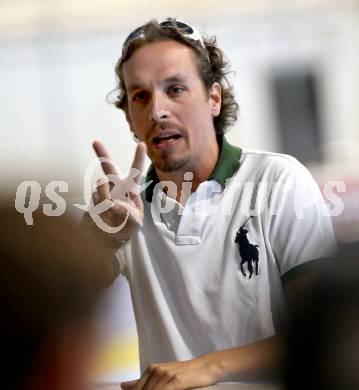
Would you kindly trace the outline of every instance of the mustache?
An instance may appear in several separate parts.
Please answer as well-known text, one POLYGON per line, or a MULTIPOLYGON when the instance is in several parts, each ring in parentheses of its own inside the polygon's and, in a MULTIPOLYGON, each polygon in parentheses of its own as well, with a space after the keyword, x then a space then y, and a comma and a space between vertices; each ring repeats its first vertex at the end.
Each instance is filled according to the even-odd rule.
POLYGON ((151 132, 154 131, 170 129, 176 128, 177 129, 179 128, 176 124, 171 121, 165 120, 166 121, 156 122, 153 126, 152 125, 151 132))

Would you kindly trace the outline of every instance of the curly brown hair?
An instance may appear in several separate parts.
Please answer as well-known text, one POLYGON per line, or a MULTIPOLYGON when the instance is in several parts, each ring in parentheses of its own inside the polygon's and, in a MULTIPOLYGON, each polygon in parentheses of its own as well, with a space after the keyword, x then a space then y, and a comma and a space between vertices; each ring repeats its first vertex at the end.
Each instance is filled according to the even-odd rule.
POLYGON ((127 99, 126 88, 124 83, 122 69, 123 63, 131 57, 135 50, 150 43, 168 40, 174 40, 189 47, 196 53, 198 70, 201 78, 208 92, 214 83, 217 82, 221 85, 221 97, 222 97, 220 114, 214 118, 214 125, 217 135, 223 135, 236 120, 239 107, 234 97, 233 88, 230 84, 227 78, 229 71, 228 62, 222 50, 217 47, 215 36, 203 38, 204 48, 199 42, 187 37, 184 33, 183 29, 176 24, 176 19, 170 18, 172 25, 164 27, 155 20, 151 20, 141 27, 141 33, 127 44, 126 39, 122 53, 115 67, 115 72, 117 79, 117 84, 116 89, 111 92, 116 92, 116 97, 112 102, 116 107, 125 111, 127 119, 127 99))

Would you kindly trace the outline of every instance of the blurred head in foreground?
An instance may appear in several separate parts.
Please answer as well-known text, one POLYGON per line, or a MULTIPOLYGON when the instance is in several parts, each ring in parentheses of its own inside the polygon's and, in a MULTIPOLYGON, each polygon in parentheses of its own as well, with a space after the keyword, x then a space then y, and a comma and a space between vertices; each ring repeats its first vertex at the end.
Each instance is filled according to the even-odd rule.
POLYGON ((320 277, 314 289, 307 295, 301 309, 294 316, 289 337, 289 350, 287 366, 285 372, 286 388, 292 390, 298 389, 335 390, 350 390, 359 389, 359 242, 347 244, 340 249, 337 256, 320 277))
POLYGON ((34 215, 34 226, 27 226, 22 215, 13 208, 2 208, 0 210, 0 304, 1 316, 0 327, 1 349, 3 360, 0 387, 6 389, 23 389, 79 390, 84 388, 90 362, 94 355, 95 330, 93 316, 96 303, 105 286, 107 278, 104 267, 108 254, 96 237, 86 234, 70 219, 63 217, 47 217, 42 214, 34 215))

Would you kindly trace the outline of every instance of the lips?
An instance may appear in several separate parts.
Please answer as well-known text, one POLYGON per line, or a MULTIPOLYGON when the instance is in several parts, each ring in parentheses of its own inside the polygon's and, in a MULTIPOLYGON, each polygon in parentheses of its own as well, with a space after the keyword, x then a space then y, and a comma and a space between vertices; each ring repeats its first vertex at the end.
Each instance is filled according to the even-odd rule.
POLYGON ((182 137, 179 133, 175 132, 168 131, 164 131, 160 133, 158 133, 152 137, 152 143, 156 145, 158 145, 170 143, 176 141, 182 137))

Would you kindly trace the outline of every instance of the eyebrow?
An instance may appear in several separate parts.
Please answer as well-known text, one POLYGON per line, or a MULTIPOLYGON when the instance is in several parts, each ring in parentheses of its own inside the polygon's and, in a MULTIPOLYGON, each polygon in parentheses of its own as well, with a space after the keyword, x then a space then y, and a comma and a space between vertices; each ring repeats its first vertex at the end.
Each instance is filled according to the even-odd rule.
POLYGON ((175 75, 165 79, 164 81, 163 79, 163 84, 167 84, 175 82, 184 82, 186 81, 185 77, 182 77, 184 76, 177 74, 179 75, 175 75))
POLYGON ((127 87, 128 92, 130 92, 134 90, 142 88, 140 84, 130 84, 128 88, 127 87))
MULTIPOLYGON (((178 83, 185 82, 186 82, 186 78, 181 75, 177 74, 163 80, 161 83, 162 84, 166 85, 175 82, 180 82, 178 83)), ((130 84, 127 90, 129 91, 127 92, 132 92, 133 90, 140 89, 144 88, 144 86, 140 84, 134 83, 132 84, 130 84)))

